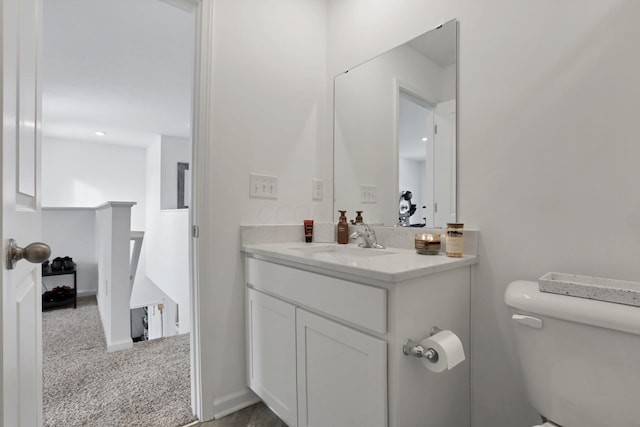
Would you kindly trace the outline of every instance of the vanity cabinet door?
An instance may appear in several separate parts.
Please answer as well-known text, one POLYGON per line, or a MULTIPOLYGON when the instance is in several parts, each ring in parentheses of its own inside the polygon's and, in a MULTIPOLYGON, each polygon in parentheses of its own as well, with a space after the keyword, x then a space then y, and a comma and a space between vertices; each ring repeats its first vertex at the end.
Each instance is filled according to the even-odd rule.
POLYGON ((386 342, 298 308, 297 314, 298 410, 300 427, 351 427, 356 426, 379 427, 387 426, 387 371, 386 342))
POLYGON ((248 333, 248 361, 249 387, 284 421, 291 427, 297 426, 296 365, 296 331, 295 320, 296 312, 295 306, 248 288, 247 309, 248 333))

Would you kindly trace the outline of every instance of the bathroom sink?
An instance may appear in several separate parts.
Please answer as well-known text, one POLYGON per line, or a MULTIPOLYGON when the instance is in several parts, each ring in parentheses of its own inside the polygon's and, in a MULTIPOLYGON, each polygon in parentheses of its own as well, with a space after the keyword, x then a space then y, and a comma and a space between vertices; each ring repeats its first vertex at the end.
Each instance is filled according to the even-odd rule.
POLYGON ((325 246, 295 247, 290 249, 300 252, 306 256, 315 258, 348 260, 351 259, 359 259, 383 256, 394 254, 394 252, 384 249, 363 248, 349 245, 348 246, 336 245, 327 245, 325 246))

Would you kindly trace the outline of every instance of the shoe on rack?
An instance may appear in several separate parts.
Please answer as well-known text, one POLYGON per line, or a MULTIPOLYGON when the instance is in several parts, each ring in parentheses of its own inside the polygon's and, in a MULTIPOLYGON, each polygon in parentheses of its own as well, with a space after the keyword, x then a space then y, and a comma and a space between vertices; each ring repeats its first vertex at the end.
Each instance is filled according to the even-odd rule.
POLYGON ((63 267, 63 258, 57 257, 52 261, 51 266, 52 271, 62 271, 63 267))
POLYGON ((63 269, 69 271, 74 270, 76 266, 71 257, 65 256, 63 259, 63 269))

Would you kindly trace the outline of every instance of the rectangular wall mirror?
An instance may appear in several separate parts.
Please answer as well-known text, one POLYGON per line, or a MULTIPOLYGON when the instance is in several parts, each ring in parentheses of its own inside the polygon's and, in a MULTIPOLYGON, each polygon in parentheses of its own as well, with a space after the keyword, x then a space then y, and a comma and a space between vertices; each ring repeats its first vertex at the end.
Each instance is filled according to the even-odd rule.
POLYGON ((452 20, 426 33, 335 77, 334 82, 334 213, 337 222, 337 209, 348 209, 348 218, 353 219, 356 210, 363 210, 365 222, 375 225, 423 227, 445 227, 447 222, 456 222, 457 184, 457 44, 457 20, 452 20))

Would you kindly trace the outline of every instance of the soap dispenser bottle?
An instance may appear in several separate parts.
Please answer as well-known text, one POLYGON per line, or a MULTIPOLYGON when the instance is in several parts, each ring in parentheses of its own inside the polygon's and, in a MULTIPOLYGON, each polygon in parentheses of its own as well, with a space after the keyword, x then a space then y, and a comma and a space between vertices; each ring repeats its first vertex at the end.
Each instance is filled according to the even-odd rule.
POLYGON ((346 210, 339 210, 340 214, 339 221, 337 225, 337 244, 347 244, 349 240, 348 226, 346 214, 346 210))
POLYGON ((355 224, 363 223, 363 219, 362 215, 363 211, 356 211, 356 215, 357 213, 355 220, 355 224))

